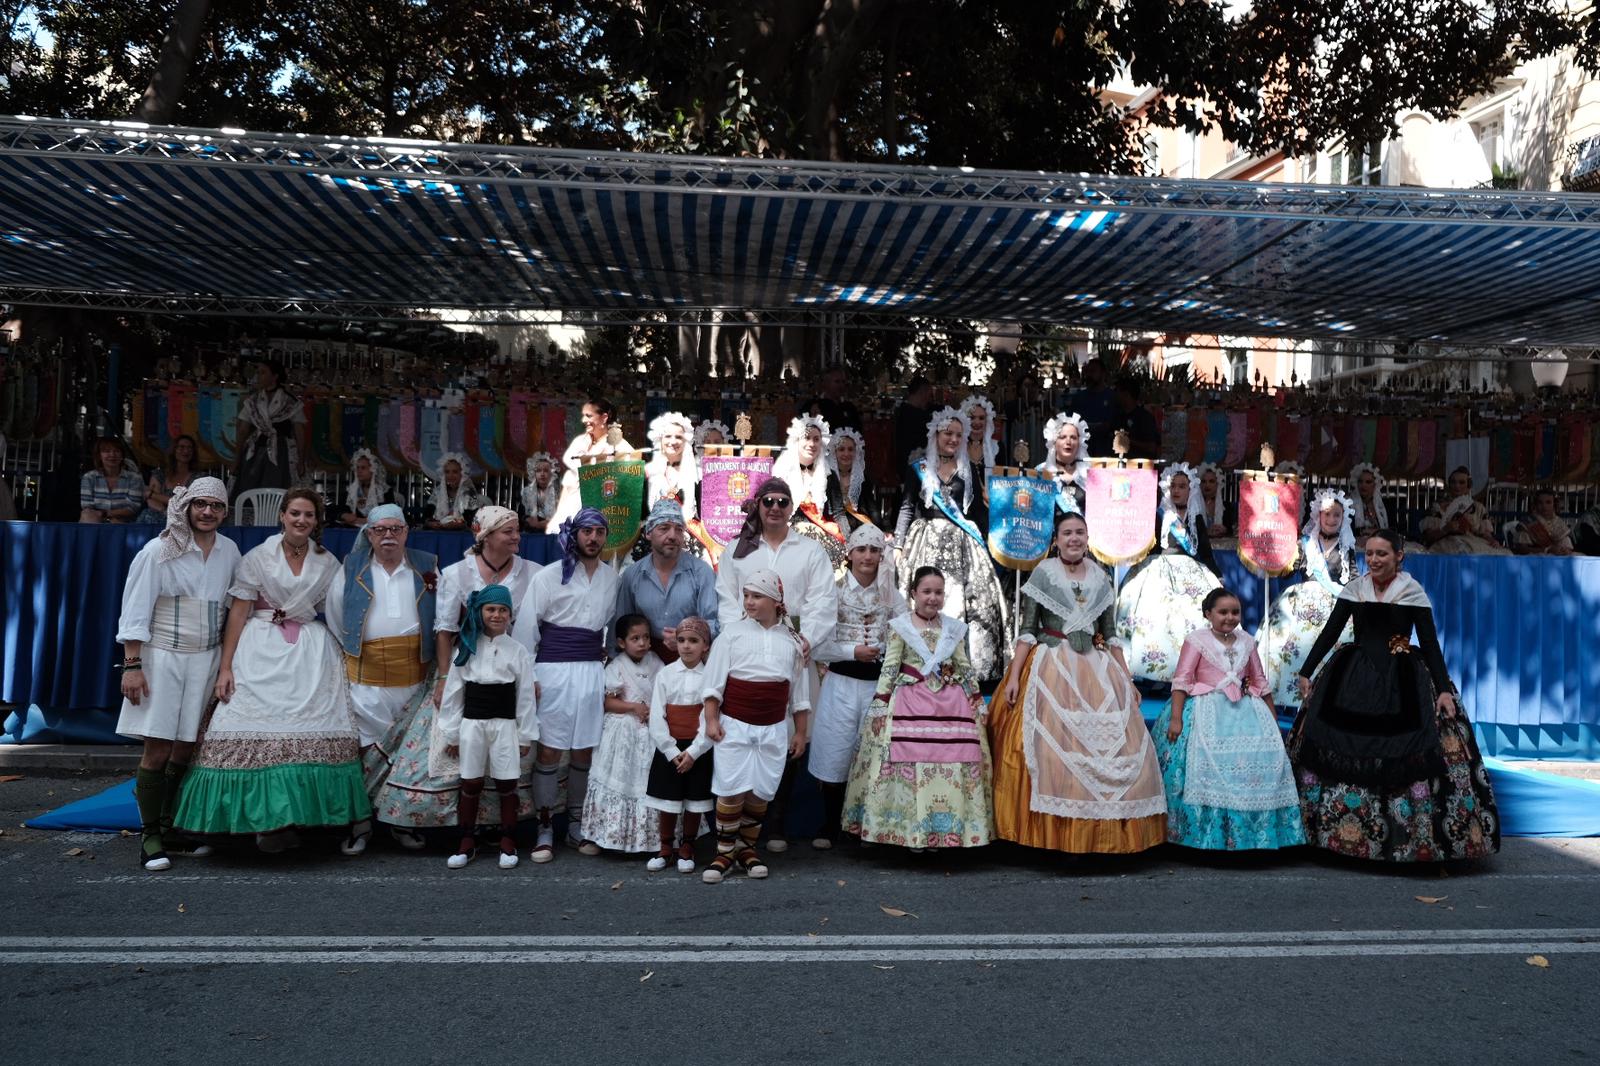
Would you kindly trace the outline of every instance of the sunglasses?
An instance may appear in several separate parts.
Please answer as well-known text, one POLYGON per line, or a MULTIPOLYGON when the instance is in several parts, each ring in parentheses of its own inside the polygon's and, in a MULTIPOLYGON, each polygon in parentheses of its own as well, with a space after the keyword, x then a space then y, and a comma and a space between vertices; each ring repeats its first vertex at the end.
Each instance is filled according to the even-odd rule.
POLYGON ((761 502, 762 506, 771 509, 780 509, 789 507, 792 501, 786 496, 768 496, 762 497, 761 502))

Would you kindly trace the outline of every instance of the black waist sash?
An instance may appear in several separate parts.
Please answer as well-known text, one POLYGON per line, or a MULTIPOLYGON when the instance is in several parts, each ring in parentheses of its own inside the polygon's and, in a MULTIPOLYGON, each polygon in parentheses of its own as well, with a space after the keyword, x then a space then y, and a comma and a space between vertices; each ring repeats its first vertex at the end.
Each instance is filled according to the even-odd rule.
POLYGON ((471 720, 514 719, 516 702, 516 682, 492 683, 481 683, 469 681, 464 683, 463 702, 463 717, 471 720))

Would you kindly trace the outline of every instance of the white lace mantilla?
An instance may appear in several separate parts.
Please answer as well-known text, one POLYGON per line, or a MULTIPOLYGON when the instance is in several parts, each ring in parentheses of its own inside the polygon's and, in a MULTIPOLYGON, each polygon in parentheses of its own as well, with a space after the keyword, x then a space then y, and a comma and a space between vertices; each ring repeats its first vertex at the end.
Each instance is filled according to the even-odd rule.
POLYGON ((941 615, 941 630, 933 651, 929 653, 921 632, 912 621, 912 615, 908 613, 896 617, 889 622, 890 626, 923 661, 919 669, 925 678, 936 674, 941 666, 959 646, 966 634, 968 627, 964 621, 941 615))
POLYGON ((1063 633, 1092 632, 1098 618, 1115 602, 1115 591, 1102 569, 1093 563, 1086 563, 1086 576, 1082 580, 1070 578, 1060 558, 1050 558, 1039 563, 1021 592, 1049 612, 1063 619, 1063 633), (1083 602, 1079 602, 1075 584, 1082 589, 1083 602))

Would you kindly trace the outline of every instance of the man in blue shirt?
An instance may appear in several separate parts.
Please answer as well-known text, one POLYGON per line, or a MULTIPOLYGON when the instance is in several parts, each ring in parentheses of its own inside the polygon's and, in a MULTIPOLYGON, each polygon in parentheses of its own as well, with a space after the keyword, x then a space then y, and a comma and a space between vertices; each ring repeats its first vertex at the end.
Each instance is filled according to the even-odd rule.
POLYGON ((631 564, 620 576, 614 619, 633 612, 644 616, 650 624, 652 648, 665 664, 678 659, 675 637, 676 625, 685 617, 698 616, 706 620, 715 639, 719 628, 717 620, 718 606, 714 571, 707 563, 684 553, 685 521, 682 506, 673 499, 658 500, 644 523, 644 534, 651 548, 649 554, 631 564))

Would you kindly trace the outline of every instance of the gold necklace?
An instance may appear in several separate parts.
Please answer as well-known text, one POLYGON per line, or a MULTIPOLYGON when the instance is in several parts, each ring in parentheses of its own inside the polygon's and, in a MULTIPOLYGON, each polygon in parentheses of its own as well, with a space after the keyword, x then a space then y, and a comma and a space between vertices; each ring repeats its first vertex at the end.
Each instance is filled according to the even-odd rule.
POLYGON ((297 560, 305 558, 309 545, 309 541, 296 547, 285 539, 283 543, 284 549, 288 558, 297 560))

